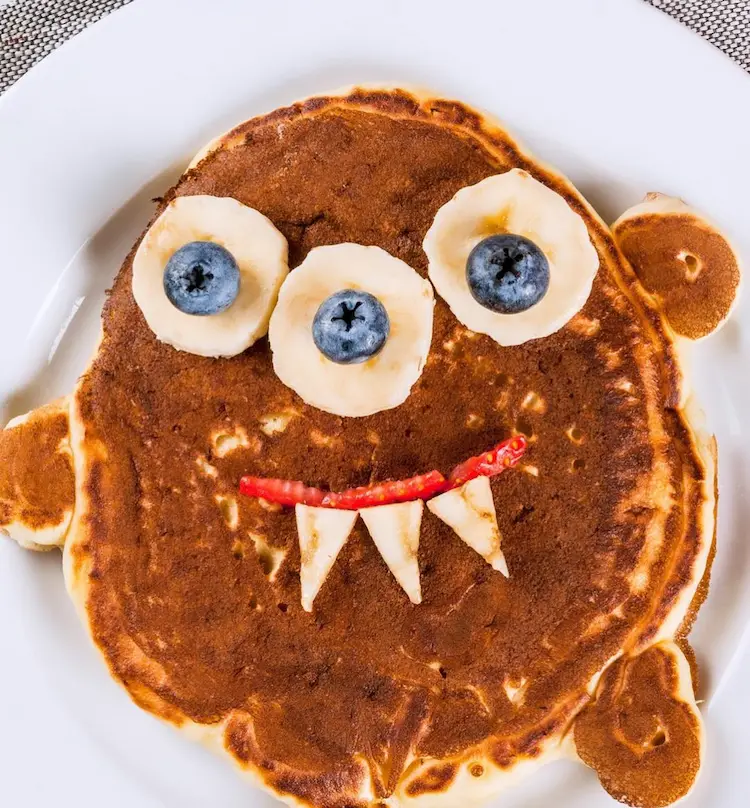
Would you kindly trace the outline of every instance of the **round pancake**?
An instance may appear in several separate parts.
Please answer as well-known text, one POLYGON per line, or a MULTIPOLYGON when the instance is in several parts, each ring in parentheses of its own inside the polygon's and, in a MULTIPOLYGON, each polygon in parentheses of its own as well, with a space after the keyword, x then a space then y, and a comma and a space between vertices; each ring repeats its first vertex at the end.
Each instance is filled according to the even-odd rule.
MULTIPOLYGON (((345 419, 312 409, 275 377, 266 339, 236 358, 212 360, 179 352, 155 340, 131 294, 131 257, 124 263, 104 310, 102 344, 77 390, 71 427, 77 478, 76 515, 66 547, 67 582, 111 671, 141 706, 220 747, 257 780, 295 806, 464 805, 494 795, 508 770, 552 754, 577 713, 589 702, 601 672, 618 656, 632 656, 677 634, 703 574, 713 531, 713 467, 685 418, 678 360, 660 316, 650 306, 601 221, 566 180, 527 156, 501 128, 461 104, 396 91, 356 90, 338 97, 317 97, 242 124, 213 146, 162 200, 158 210, 179 194, 230 196, 268 216, 289 240, 292 268, 315 246, 345 242, 380 246, 426 275, 422 240, 438 209, 461 188, 513 167, 523 168, 564 196, 586 222, 602 263, 588 303, 566 327, 549 338, 509 348, 467 331, 438 298, 432 348, 423 374, 403 406, 365 418, 345 419), (432 514, 424 514, 419 555, 424 603, 412 606, 359 523, 308 613, 300 608, 299 555, 294 513, 236 496, 241 474, 285 477, 336 489, 451 467, 516 432, 527 434, 532 446, 521 468, 491 481, 510 579, 498 574, 432 514)), ((695 747, 680 745, 663 748, 690 757, 681 788, 688 790, 696 770, 695 747)), ((618 767, 615 754, 596 768, 618 767)))
POLYGON ((660 309, 675 332, 690 339, 701 339, 713 333, 727 321, 739 295, 742 273, 738 254, 722 231, 681 200, 657 194, 649 194, 645 201, 625 212, 613 225, 613 233, 621 250, 637 274, 644 288, 656 297, 660 309))
POLYGON ((41 551, 60 546, 69 528, 74 507, 74 485, 69 433, 69 399, 63 398, 12 420, 0 434, 0 533, 6 533, 27 549, 41 551))

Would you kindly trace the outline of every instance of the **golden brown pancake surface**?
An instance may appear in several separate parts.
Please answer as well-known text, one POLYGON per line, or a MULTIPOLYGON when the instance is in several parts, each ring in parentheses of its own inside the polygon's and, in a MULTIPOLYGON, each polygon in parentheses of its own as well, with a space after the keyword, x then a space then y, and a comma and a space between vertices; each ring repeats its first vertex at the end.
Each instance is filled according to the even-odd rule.
POLYGON ((687 661, 680 662, 676 648, 670 643, 652 647, 633 660, 621 659, 609 667, 603 676, 596 702, 584 709, 575 722, 575 738, 578 754, 599 772, 602 782, 611 795, 634 805, 669 806, 684 795, 685 780, 696 775, 698 770, 690 770, 700 759, 701 728, 694 713, 685 703, 685 695, 680 693, 679 664, 687 665, 687 661))
POLYGON ((75 495, 69 432, 68 399, 61 399, 11 422, 5 430, 0 430, 0 531, 8 531, 22 544, 30 549, 43 550, 62 544, 73 511, 75 495))
POLYGON ((728 318, 739 294, 742 273, 739 256, 725 234, 718 228, 682 201, 658 194, 649 194, 644 202, 625 212, 612 227, 619 246, 637 274, 644 287, 656 297, 661 311, 676 333, 690 339, 701 339, 716 331, 728 318))
POLYGON ((379 245, 426 275, 422 240, 437 210, 461 188, 517 166, 559 191, 585 219, 602 264, 588 303, 566 328, 548 338, 509 349, 467 331, 438 298, 432 349, 422 377, 403 406, 367 418, 345 419, 310 408, 274 376, 266 339, 232 360, 214 360, 181 353, 156 340, 131 296, 131 258, 124 264, 105 307, 103 344, 77 392, 80 447, 86 450, 85 492, 89 507, 69 548, 72 587, 84 587, 90 631, 114 674, 142 706, 177 724, 224 722, 224 741, 231 754, 282 795, 327 808, 370 805, 397 792, 408 797, 443 793, 466 767, 473 777, 540 755, 548 737, 560 736, 589 698, 589 684, 615 656, 648 648, 694 582, 691 577, 707 540, 700 520, 708 477, 680 406, 679 367, 658 315, 649 309, 605 228, 567 183, 523 155, 509 138, 457 103, 418 101, 404 92, 382 92, 313 100, 245 123, 165 195, 207 194, 234 198, 265 213, 289 240, 292 268, 315 246, 345 242, 379 245), (521 468, 492 481, 510 579, 498 574, 436 518, 425 512, 419 554, 424 603, 414 607, 394 580, 359 523, 308 614, 300 608, 298 544, 293 513, 236 496, 241 474, 283 477, 336 489, 451 467, 516 432, 527 434, 532 446, 521 468), (223 455, 216 438, 244 428, 249 445, 223 455), (216 498, 236 498, 240 523, 231 525, 216 498), (281 414, 285 429, 269 435, 268 419, 281 414), (374 798, 360 796, 365 773, 372 777, 374 798))

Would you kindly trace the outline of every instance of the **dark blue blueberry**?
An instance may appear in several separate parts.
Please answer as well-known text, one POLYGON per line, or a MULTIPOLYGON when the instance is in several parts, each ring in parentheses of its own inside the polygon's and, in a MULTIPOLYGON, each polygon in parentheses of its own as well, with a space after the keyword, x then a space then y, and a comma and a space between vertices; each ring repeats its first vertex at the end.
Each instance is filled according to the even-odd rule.
POLYGON ((501 314, 513 314, 525 311, 537 304, 545 295, 549 286, 549 262, 540 248, 527 238, 512 234, 502 234, 487 237, 474 247, 467 260, 466 275, 470 291, 475 300, 486 308, 501 314))
POLYGON ((388 315, 382 303, 374 296, 366 292, 347 289, 336 293, 327 298, 320 306, 314 318, 312 331, 315 344, 324 356, 339 364, 351 364, 364 362, 378 353, 382 348, 388 338, 390 327, 388 315))
POLYGON ((220 245, 210 241, 196 241, 184 245, 171 256, 165 269, 163 279, 165 293, 172 304, 183 313, 194 315, 213 315, 226 310, 235 300, 239 292, 240 282, 240 273, 236 260, 230 252, 220 245))

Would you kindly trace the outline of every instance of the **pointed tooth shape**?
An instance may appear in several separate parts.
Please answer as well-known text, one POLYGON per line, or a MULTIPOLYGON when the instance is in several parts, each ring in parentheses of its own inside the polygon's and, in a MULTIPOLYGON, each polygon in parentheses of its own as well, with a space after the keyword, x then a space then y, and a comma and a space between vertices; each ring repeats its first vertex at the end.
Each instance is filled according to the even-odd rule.
POLYGON ((378 550, 392 573, 414 604, 418 604, 422 601, 418 558, 418 552, 421 522, 424 503, 420 500, 361 509, 359 512, 378 550))
POLYGON ((502 573, 505 577, 509 576, 506 560, 500 548, 501 540, 489 478, 479 477, 458 488, 440 495, 428 501, 427 506, 429 510, 454 530, 464 543, 476 551, 496 570, 502 573))
POLYGON ((357 518, 357 512, 313 507, 298 504, 295 509, 301 556, 300 578, 303 610, 312 612, 313 602, 330 571, 339 553, 349 536, 357 518))

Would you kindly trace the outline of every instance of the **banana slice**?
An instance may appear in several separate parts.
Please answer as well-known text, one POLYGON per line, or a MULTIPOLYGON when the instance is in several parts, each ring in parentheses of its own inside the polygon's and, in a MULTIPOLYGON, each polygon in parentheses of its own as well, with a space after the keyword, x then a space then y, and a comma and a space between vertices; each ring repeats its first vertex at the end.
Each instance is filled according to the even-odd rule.
POLYGON ((664 315, 676 333, 694 340, 701 339, 718 330, 728 319, 739 296, 742 277, 741 259, 727 235, 718 227, 678 198, 652 193, 641 203, 628 210, 611 226, 616 240, 644 286, 657 300, 664 315))
POLYGON ((421 523, 424 505, 421 500, 373 507, 362 509, 359 512, 378 550, 392 573, 407 594, 412 603, 418 604, 422 601, 418 552, 421 523))
POLYGON ((180 350, 208 357, 231 357, 245 350, 266 333, 270 316, 282 282, 288 273, 286 239, 265 216, 231 198, 206 196, 187 196, 174 199, 145 235, 133 260, 133 294, 149 326, 158 339, 180 350), (193 241, 212 241, 222 246, 232 254, 240 270, 239 295, 226 310, 211 316, 199 316, 183 313, 170 302, 164 290, 164 270, 171 256, 182 247, 193 241))
POLYGON ((598 255, 591 242, 584 220, 570 208, 565 199, 521 169, 514 169, 503 174, 489 177, 475 185, 462 189, 438 211, 422 245, 429 261, 429 275, 438 293, 444 298, 459 321, 473 331, 488 335, 501 345, 510 346, 548 336, 563 327, 586 303, 599 265, 598 255), (486 237, 503 233, 512 233, 529 239, 543 251, 549 263, 549 287, 544 297, 529 310, 513 314, 496 313, 478 303, 472 295, 466 277, 467 259, 473 248, 486 237))
POLYGON ((508 568, 504 555, 500 549, 501 537, 497 522, 495 506, 489 479, 485 477, 479 477, 455 489, 440 495, 428 501, 427 506, 430 511, 453 529, 462 541, 477 552, 496 570, 508 577, 508 568))
POLYGON ((292 389, 310 406, 345 417, 362 417, 395 407, 404 402, 422 371, 428 355, 432 337, 434 298, 431 285, 406 264, 378 247, 348 244, 314 248, 300 266, 291 273, 281 287, 277 305, 270 320, 269 335, 275 371, 282 382, 292 389), (381 351, 361 364, 337 364, 322 354, 313 340, 313 321, 320 305, 332 295, 346 289, 368 292, 380 301, 385 308, 390 322, 390 333, 381 351))
POLYGON ((314 600, 327 577, 340 551, 346 542, 353 528, 357 518, 357 512, 313 507, 298 504, 295 509, 301 556, 300 578, 302 606, 305 611, 311 612, 314 600))

